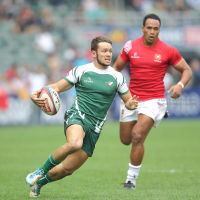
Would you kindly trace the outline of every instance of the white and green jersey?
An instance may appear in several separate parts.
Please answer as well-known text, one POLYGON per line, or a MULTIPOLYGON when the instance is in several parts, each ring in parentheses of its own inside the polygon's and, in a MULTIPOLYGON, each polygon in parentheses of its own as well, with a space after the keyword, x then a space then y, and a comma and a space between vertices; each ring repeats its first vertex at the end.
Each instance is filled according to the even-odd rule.
POLYGON ((129 91, 125 80, 122 74, 116 71, 110 66, 106 69, 99 69, 95 67, 93 63, 90 63, 85 65, 76 67, 72 70, 69 73, 64 79, 72 85, 75 85, 76 91, 76 98, 74 103, 71 109, 76 109, 80 116, 86 120, 89 127, 99 134, 105 121, 108 110, 116 94, 117 91, 119 95, 125 94, 129 91))

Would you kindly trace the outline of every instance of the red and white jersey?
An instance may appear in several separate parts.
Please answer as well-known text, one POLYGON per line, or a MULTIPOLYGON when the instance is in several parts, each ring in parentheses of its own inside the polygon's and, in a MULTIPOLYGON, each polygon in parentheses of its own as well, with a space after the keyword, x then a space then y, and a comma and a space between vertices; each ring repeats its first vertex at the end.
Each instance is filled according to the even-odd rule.
POLYGON ((136 95, 140 97, 138 101, 144 101, 152 99, 164 98, 164 93, 165 89, 163 80, 169 66, 170 65, 174 66, 182 60, 182 57, 176 48, 173 47, 166 44, 159 39, 154 46, 150 47, 146 47, 143 43, 144 37, 142 37, 135 40, 131 40, 127 42, 122 49, 120 54, 120 58, 125 62, 130 62, 130 74, 131 74, 129 87, 132 95, 136 95))

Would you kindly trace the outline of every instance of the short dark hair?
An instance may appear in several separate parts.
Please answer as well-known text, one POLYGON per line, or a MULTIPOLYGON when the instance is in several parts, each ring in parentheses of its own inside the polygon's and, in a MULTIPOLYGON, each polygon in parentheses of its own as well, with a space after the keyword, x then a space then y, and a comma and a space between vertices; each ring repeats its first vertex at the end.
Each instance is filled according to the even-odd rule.
POLYGON ((159 18, 160 17, 155 14, 151 13, 151 14, 146 15, 143 20, 143 26, 145 26, 146 20, 150 18, 150 19, 154 19, 159 21, 161 27, 161 19, 159 18))
POLYGON ((106 42, 111 44, 112 46, 112 39, 111 41, 108 37, 104 36, 98 36, 94 38, 93 39, 91 43, 91 51, 97 51, 98 47, 98 44, 102 42, 106 42))

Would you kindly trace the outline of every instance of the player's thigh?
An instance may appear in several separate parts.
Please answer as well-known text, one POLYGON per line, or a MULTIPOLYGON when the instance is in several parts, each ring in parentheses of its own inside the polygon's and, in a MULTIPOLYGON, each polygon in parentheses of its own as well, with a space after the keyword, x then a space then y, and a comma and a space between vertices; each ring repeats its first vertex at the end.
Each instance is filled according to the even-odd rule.
POLYGON ((132 131, 132 135, 133 139, 136 138, 141 140, 144 141, 149 132, 153 126, 154 124, 154 120, 150 117, 146 115, 142 114, 138 114, 138 120, 134 127, 133 127, 132 131))
POLYGON ((82 126, 78 124, 73 124, 69 126, 68 127, 66 130, 66 138, 68 142, 77 141, 83 141, 84 137, 85 137, 85 133, 82 126))
POLYGON ((131 143, 132 137, 132 130, 137 121, 130 121, 128 122, 120 122, 120 139, 123 144, 128 145, 131 143))
POLYGON ((84 151, 81 148, 80 150, 72 154, 71 154, 68 156, 67 157, 64 161, 63 164, 63 166, 66 171, 70 171, 72 172, 81 167, 88 158, 88 154, 84 151))

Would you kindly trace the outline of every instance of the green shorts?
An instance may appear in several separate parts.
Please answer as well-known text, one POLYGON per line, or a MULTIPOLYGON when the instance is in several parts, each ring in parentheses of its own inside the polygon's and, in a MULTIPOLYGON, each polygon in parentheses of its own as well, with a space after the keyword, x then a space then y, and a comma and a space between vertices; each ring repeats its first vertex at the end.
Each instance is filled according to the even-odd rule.
POLYGON ((69 110, 71 111, 67 111, 64 116, 64 133, 66 136, 66 130, 69 126, 74 124, 78 124, 82 126, 85 133, 85 136, 83 142, 82 149, 87 153, 89 157, 92 157, 93 152, 95 148, 95 145, 100 135, 92 130, 87 124, 83 118, 78 114, 79 113, 73 110, 69 110))

